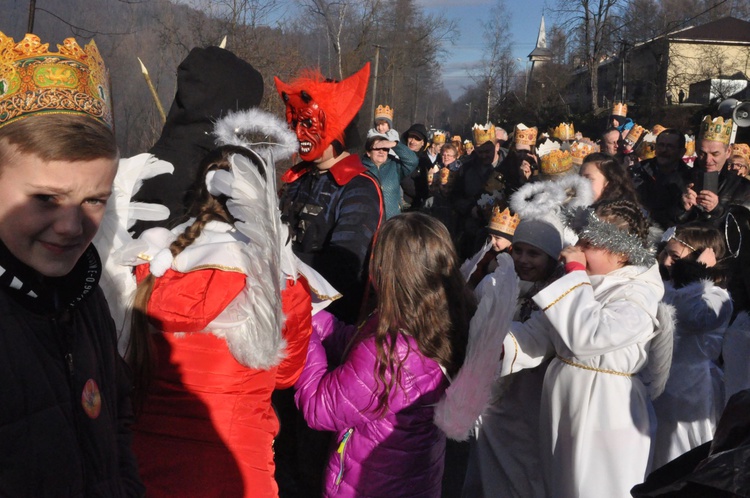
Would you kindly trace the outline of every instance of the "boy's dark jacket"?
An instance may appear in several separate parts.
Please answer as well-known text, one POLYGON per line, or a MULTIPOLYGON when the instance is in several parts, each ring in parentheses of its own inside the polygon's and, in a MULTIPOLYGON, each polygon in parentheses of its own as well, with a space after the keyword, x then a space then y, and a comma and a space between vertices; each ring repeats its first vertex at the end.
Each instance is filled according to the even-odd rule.
POLYGON ((0 242, 0 266, 4 271, 0 277, 0 409, 0 496, 77 496, 100 497, 142 496, 145 490, 138 475, 136 462, 130 448, 131 438, 129 427, 132 418, 127 367, 117 353, 115 328, 106 302, 98 284, 101 268, 100 260, 93 246, 89 247, 72 271, 64 277, 46 279, 19 261, 0 242))

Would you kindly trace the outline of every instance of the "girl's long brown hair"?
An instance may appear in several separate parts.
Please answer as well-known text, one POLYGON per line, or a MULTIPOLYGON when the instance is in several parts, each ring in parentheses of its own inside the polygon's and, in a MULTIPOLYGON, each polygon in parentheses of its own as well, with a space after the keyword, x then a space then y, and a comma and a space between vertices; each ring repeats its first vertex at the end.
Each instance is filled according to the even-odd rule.
MULTIPOLYGON (((199 166, 198 176, 192 188, 194 200, 185 218, 195 218, 194 222, 185 229, 169 247, 174 258, 199 237, 207 223, 211 221, 234 222, 226 207, 227 196, 215 197, 208 192, 205 179, 208 172, 221 169, 230 170, 229 157, 233 154, 241 154, 253 160, 246 149, 234 146, 224 146, 208 153, 199 166)), ((134 297, 131 321, 131 338, 125 357, 134 372, 134 403, 137 408, 142 407, 155 366, 148 313, 148 305, 156 278, 150 274, 139 283, 134 297)), ((255 160, 256 167, 262 168, 255 160)), ((261 169, 261 173, 265 176, 266 172, 261 169)))
POLYGON ((403 332, 416 340, 420 354, 437 361, 452 377, 463 364, 468 339, 469 323, 476 309, 476 302, 459 270, 459 261, 450 236, 444 225, 433 217, 421 213, 413 212, 395 216, 384 223, 377 235, 369 268, 372 282, 376 292, 378 324, 374 333, 377 352, 375 372, 378 383, 383 386, 376 398, 379 414, 384 414, 388 406, 388 397, 395 383, 400 381, 402 361, 396 354, 397 335, 403 332))

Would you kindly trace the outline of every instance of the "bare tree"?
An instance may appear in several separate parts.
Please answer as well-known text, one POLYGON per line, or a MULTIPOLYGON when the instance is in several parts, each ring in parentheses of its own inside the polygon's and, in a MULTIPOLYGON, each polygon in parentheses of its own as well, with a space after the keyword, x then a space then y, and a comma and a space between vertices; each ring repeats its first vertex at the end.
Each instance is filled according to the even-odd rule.
POLYGON ((576 50, 580 59, 587 68, 589 78, 590 102, 591 109, 596 112, 599 108, 598 81, 598 72, 600 64, 613 50, 613 39, 612 35, 618 19, 618 9, 622 7, 623 0, 559 0, 557 14, 562 18, 562 26, 577 34, 577 46, 576 50))
POLYGON ((515 71, 515 60, 512 56, 512 45, 510 31, 510 24, 512 16, 504 0, 497 0, 490 12, 490 19, 482 23, 484 35, 483 39, 487 41, 483 54, 480 66, 469 74, 475 83, 482 88, 485 100, 483 107, 486 109, 485 120, 490 121, 490 111, 493 106, 493 96, 496 100, 502 95, 506 93, 510 87, 511 78, 515 71))

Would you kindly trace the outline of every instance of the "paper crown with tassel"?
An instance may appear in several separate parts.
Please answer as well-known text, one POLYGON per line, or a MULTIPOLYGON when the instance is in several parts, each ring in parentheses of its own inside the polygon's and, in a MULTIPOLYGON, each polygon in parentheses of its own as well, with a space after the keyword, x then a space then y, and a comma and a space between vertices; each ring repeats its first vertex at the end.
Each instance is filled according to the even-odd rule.
POLYGON ((474 140, 475 146, 479 146, 483 144, 488 141, 496 141, 496 130, 495 125, 489 122, 484 125, 480 125, 475 123, 472 128, 472 132, 474 140))
POLYGON ((50 52, 48 43, 42 44, 40 38, 33 34, 28 34, 18 43, 0 31, 0 127, 30 116, 45 114, 68 114, 89 116, 111 128, 114 124, 112 112, 108 72, 93 39, 82 49, 73 37, 64 39, 63 45, 57 45, 59 52, 50 52))
POLYGON ((575 134, 574 125, 571 123, 565 123, 561 123, 552 130, 551 135, 554 137, 564 141, 572 140, 575 138, 575 134))
POLYGON ((540 159, 540 169, 542 174, 551 176, 564 174, 571 170, 573 163, 571 155, 568 150, 561 150, 561 144, 548 139, 537 148, 537 152, 540 159))
POLYGON ((732 120, 727 118, 726 122, 723 117, 718 117, 713 119, 708 115, 704 117, 704 118, 701 124, 700 133, 701 140, 716 141, 729 145, 732 132, 733 124, 732 120))
POLYGON ((446 135, 445 131, 437 130, 433 132, 432 143, 440 145, 445 144, 446 140, 446 135))
POLYGON ((514 132, 514 143, 517 145, 523 145, 533 147, 536 145, 538 131, 537 127, 528 127, 522 123, 516 125, 514 132))
POLYGON ((383 119, 388 120, 392 123, 394 115, 394 109, 387 105, 384 106, 379 104, 376 108, 374 118, 376 120, 383 119))
POLYGON ((612 111, 612 115, 617 116, 626 117, 628 109, 627 104, 626 104, 622 102, 615 102, 613 105, 612 111))
MULTIPOLYGON (((285 83, 277 77, 274 77, 275 86, 286 107, 286 122, 292 124, 296 119, 297 110, 292 104, 292 97, 308 105, 314 105, 325 115, 325 126, 321 133, 326 147, 336 140, 344 144, 344 138, 346 129, 358 113, 364 101, 370 74, 370 63, 368 62, 359 71, 340 82, 324 78, 320 71, 307 70, 297 79, 289 83, 285 83)), ((312 160, 317 158, 311 157, 301 150, 299 155, 304 160, 312 160)))
POLYGON ((492 212, 491 218, 488 224, 488 230, 491 234, 504 237, 507 239, 512 241, 514 232, 520 221, 520 217, 516 214, 512 214, 508 206, 502 211, 500 206, 494 206, 492 212))
POLYGON ((740 143, 736 143, 732 145, 732 149, 731 156, 738 156, 743 158, 747 161, 750 161, 750 147, 748 144, 740 143))

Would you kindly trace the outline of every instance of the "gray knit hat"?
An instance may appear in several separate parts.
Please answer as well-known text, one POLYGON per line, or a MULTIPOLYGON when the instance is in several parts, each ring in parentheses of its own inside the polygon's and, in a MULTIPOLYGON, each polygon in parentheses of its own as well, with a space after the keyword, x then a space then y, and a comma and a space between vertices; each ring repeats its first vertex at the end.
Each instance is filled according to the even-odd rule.
POLYGON ((516 244, 520 242, 528 244, 541 250, 557 261, 563 246, 563 226, 555 217, 551 216, 547 218, 522 219, 518 225, 513 236, 513 243, 516 244))

